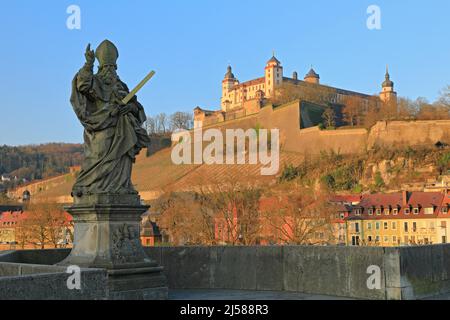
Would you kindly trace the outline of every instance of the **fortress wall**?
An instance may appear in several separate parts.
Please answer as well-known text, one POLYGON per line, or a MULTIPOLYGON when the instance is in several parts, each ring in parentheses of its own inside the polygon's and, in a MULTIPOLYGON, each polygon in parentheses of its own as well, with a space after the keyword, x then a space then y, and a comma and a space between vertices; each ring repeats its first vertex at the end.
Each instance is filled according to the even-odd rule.
POLYGON ((450 120, 418 121, 393 121, 389 122, 383 121, 377 123, 368 131, 362 128, 355 129, 321 130, 317 127, 300 130, 300 107, 301 101, 297 100, 276 108, 267 105, 261 109, 259 113, 247 117, 205 127, 203 128, 233 129, 240 128, 246 130, 257 126, 267 129, 279 128, 280 132, 280 141, 282 148, 286 151, 317 155, 324 151, 332 151, 344 154, 355 154, 362 153, 376 145, 385 146, 393 146, 400 145, 404 146, 433 145, 439 141, 450 144, 450 120))
POLYGON ((284 150, 308 154, 318 155, 320 152, 332 150, 344 154, 350 154, 363 152, 366 148, 367 134, 367 130, 363 129, 355 129, 335 130, 331 131, 321 130, 317 127, 300 130, 300 106, 301 102, 299 100, 287 105, 274 109, 270 107, 263 108, 258 116, 259 121, 264 127, 271 128, 280 128, 280 141, 284 150))
POLYGON ((406 146, 429 145, 437 143, 438 141, 450 143, 450 120, 435 120, 431 121, 405 121, 379 122, 371 128, 368 140, 368 148, 370 149, 377 145, 382 146, 402 145, 406 146))

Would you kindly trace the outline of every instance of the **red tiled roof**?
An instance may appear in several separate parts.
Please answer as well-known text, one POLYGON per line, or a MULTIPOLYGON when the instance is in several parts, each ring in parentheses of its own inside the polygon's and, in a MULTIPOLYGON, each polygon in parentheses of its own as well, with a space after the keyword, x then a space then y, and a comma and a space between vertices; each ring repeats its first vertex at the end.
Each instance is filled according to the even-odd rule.
POLYGON ((26 212, 18 211, 7 211, 9 212, 4 212, 0 214, 0 228, 9 227, 10 227, 17 224, 17 223, 26 219, 28 214, 26 212))
POLYGON ((444 203, 444 193, 438 192, 405 192, 401 193, 379 194, 364 195, 359 205, 354 207, 357 209, 362 209, 362 215, 356 215, 354 210, 349 219, 395 219, 415 219, 435 217, 439 216, 441 213, 441 207, 444 203), (398 212, 395 216, 391 210, 387 216, 384 211, 386 209, 398 209, 398 212), (426 214, 425 211, 430 208, 434 209, 432 214, 426 214), (375 209, 371 215, 369 215, 369 209, 375 209), (381 214, 376 214, 376 209, 381 210, 381 214), (406 208, 410 210, 409 214, 404 213, 406 208), (418 213, 414 213, 414 209, 419 209, 418 213))
POLYGON ((441 206, 443 200, 444 194, 440 192, 412 192, 408 204, 414 207, 420 206, 423 207, 441 206))
POLYGON ((242 87, 246 87, 254 85, 256 85, 260 84, 265 83, 265 77, 261 77, 263 78, 259 78, 247 81, 234 86, 233 89, 241 88, 242 87))
MULTIPOLYGON (((13 226, 24 220, 28 219, 30 215, 30 212, 22 211, 10 211, 8 212, 4 212, 0 214, 0 228, 9 227, 13 226)), ((66 212, 64 212, 65 218, 66 216, 66 221, 69 222, 73 219, 71 215, 70 215, 66 212)))
POLYGON ((364 208, 368 208, 373 207, 378 208, 382 207, 385 208, 389 208, 389 206, 395 207, 402 206, 403 200, 403 193, 396 193, 384 194, 378 193, 380 194, 375 194, 363 195, 360 202, 359 206, 364 208))

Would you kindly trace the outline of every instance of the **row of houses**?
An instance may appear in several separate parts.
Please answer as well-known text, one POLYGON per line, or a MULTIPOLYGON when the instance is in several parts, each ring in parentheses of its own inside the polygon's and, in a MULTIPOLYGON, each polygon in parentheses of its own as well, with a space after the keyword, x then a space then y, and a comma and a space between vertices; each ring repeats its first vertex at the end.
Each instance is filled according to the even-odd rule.
POLYGON ((338 197, 333 200, 339 205, 336 215, 340 218, 338 239, 340 243, 352 246, 381 246, 386 247, 397 246, 420 245, 448 243, 450 232, 450 193, 447 189, 440 192, 410 192, 406 191, 386 194, 370 194, 359 197, 338 197))

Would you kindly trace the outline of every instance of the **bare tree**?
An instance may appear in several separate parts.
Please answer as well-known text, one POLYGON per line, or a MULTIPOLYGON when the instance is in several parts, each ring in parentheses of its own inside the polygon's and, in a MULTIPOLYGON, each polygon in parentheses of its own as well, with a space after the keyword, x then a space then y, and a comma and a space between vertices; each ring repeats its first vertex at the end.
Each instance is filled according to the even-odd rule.
POLYGON ((345 107, 344 107, 342 112, 343 112, 344 119, 350 126, 360 125, 362 121, 361 120, 363 112, 363 103, 362 99, 355 96, 346 96, 344 101, 345 107))
POLYGON ((168 118, 166 114, 165 113, 161 113, 155 116, 155 121, 156 129, 157 133, 162 133, 162 134, 166 133, 169 126, 168 122, 168 118))
POLYGON ((42 249, 44 249, 46 245, 51 245, 57 249, 59 243, 65 241, 65 231, 69 226, 68 220, 63 210, 59 205, 52 203, 36 203, 29 206, 27 211, 28 215, 22 222, 21 228, 29 234, 27 236, 30 243, 42 249))
POLYGON ((266 231, 270 236, 273 242, 285 244, 306 245, 324 245, 332 243, 335 239, 333 222, 334 212, 331 208, 325 195, 315 196, 312 191, 303 188, 292 194, 288 195, 271 202, 271 205, 265 207, 262 213, 265 219, 264 221, 271 227, 266 231))
POLYGON ((153 209, 160 214, 157 222, 170 238, 172 243, 178 245, 209 245, 215 243, 214 232, 214 220, 211 212, 208 208, 204 206, 203 200, 197 193, 193 192, 178 193, 171 191, 167 191, 153 204, 153 209))
POLYGON ((152 116, 147 116, 146 125, 147 134, 149 135, 153 135, 153 134, 157 133, 156 130, 156 123, 155 118, 151 117, 152 116))
POLYGON ((324 121, 324 124, 326 128, 331 128, 335 127, 336 123, 336 115, 334 110, 332 107, 328 107, 323 114, 322 117, 324 121))
POLYGON ((402 120, 412 120, 416 118, 416 115, 418 111, 417 106, 411 99, 402 97, 398 99, 398 118, 402 120))
POLYGON ((260 227, 261 229, 260 218, 259 203, 261 196, 261 189, 250 185, 242 186, 235 182, 225 183, 212 185, 202 188, 201 194, 204 199, 204 205, 214 212, 216 225, 223 226, 222 232, 225 233, 224 239, 226 243, 233 245, 241 244, 242 245, 255 245, 260 237, 260 227))
POLYGON ((187 130, 191 129, 193 125, 193 117, 191 113, 183 112, 176 112, 170 116, 170 122, 171 130, 174 131, 178 129, 182 129, 187 130))
POLYGON ((448 85, 440 91, 440 96, 438 99, 437 103, 442 106, 446 108, 449 113, 450 111, 450 85, 448 85))

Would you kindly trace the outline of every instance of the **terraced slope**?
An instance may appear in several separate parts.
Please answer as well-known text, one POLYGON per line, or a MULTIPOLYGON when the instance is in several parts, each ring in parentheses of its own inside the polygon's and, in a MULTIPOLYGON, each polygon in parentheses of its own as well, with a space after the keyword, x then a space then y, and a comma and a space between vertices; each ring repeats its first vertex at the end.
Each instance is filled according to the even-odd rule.
MULTIPOLYGON (((192 190, 196 186, 214 184, 222 182, 262 183, 266 184, 275 180, 277 176, 261 176, 261 165, 188 165, 173 165, 171 158, 171 149, 164 149, 147 158, 143 152, 138 157, 134 167, 132 180, 144 200, 151 200, 158 196, 159 193, 166 189, 181 191, 192 190)), ((75 179, 73 175, 68 174, 60 177, 49 185, 32 195, 32 197, 45 199, 51 198, 61 202, 68 202, 71 189, 75 179)), ((289 152, 281 152, 280 157, 280 171, 285 164, 299 164, 303 158, 300 154, 289 152)))

